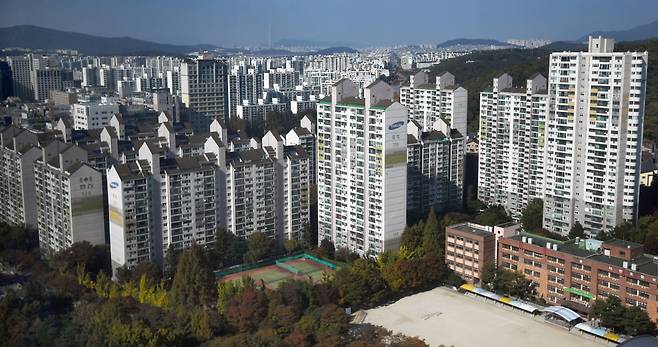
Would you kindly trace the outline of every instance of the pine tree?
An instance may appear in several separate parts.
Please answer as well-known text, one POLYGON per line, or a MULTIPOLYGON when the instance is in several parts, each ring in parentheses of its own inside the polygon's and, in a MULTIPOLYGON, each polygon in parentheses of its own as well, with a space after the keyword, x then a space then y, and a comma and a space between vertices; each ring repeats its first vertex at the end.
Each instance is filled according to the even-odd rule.
POLYGON ((201 246, 193 244, 191 248, 183 252, 179 259, 170 294, 171 302, 172 306, 177 307, 185 306, 189 307, 196 306, 209 306, 214 304, 217 300, 216 283, 213 273, 209 265, 205 252, 201 246))
POLYGON ((440 243, 440 226, 433 207, 429 212, 427 220, 425 224, 423 232, 422 245, 423 254, 441 257, 443 253, 442 245, 440 243))

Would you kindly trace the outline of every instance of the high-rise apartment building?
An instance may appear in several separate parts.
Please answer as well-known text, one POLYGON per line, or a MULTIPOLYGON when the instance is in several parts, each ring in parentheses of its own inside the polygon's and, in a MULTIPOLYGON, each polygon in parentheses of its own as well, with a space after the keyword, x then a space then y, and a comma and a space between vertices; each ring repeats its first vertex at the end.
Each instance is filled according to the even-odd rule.
POLYGON ((275 156, 269 154, 263 149, 248 149, 229 153, 226 158, 227 166, 226 182, 227 216, 227 230, 240 237, 247 237, 257 231, 262 232, 272 238, 280 238, 277 232, 276 195, 276 189, 275 156))
POLYGON ((268 154, 274 157, 275 161, 274 171, 275 175, 275 207, 276 227, 282 239, 292 239, 301 240, 304 229, 310 221, 309 207, 310 181, 309 176, 310 158, 301 146, 285 146, 285 139, 275 131, 268 131, 262 139, 262 145, 268 154))
POLYGON ((293 69, 277 68, 279 69, 273 69, 268 71, 263 74, 263 88, 266 89, 286 90, 295 89, 296 86, 300 84, 300 72, 293 69))
POLYGON ((407 143, 407 210, 422 213, 433 207, 436 211, 441 211, 462 206, 463 198, 465 137, 454 128, 445 133, 439 130, 423 131, 421 126, 416 121, 412 120, 407 123, 408 138, 407 143))
POLYGON ((142 261, 149 260, 161 263, 170 247, 179 250, 189 248, 193 242, 203 245, 213 242, 216 228, 223 223, 222 216, 223 206, 220 201, 220 187, 218 187, 221 156, 209 153, 199 156, 170 158, 165 155, 166 150, 148 141, 143 143, 139 149, 139 159, 135 161, 116 165, 109 169, 107 174, 111 254, 113 269, 125 265, 131 267, 142 261))
POLYGON ((212 119, 219 119, 224 121, 228 121, 228 95, 227 86, 228 75, 227 64, 222 61, 201 56, 198 59, 188 60, 181 64, 180 81, 181 95, 182 101, 186 107, 191 108, 200 113, 212 119))
POLYGON ((14 92, 13 90, 14 86, 11 68, 8 63, 4 61, 0 61, 0 100, 4 100, 10 96, 14 96, 14 92))
POLYGON ((245 100, 247 100, 249 104, 257 104, 259 98, 261 98, 263 94, 263 74, 255 72, 255 69, 248 69, 245 71, 244 66, 236 66, 228 77, 229 114, 228 112, 229 119, 237 116, 237 106, 242 105, 245 100))
POLYGON ((0 221, 11 224, 36 226, 37 222, 34 168, 34 161, 41 156, 37 135, 25 129, 13 127, 8 127, 0 132, 0 199, 3 203, 3 208, 0 208, 0 221))
POLYGON ((537 73, 528 79, 524 88, 513 87, 511 76, 505 73, 494 78, 492 88, 480 93, 480 113, 478 198, 487 205, 501 205, 515 218, 519 218, 530 200, 543 197, 544 165, 544 126, 548 103, 546 92, 546 78, 537 73))
POLYGON ((167 87, 172 95, 179 95, 180 93, 180 68, 181 67, 177 66, 172 70, 166 71, 166 83, 167 87))
POLYGON ((34 172, 36 192, 37 227, 39 235, 39 241, 41 250, 47 253, 55 253, 69 248, 73 243, 85 241, 94 245, 105 244, 105 236, 103 180, 102 173, 86 163, 88 155, 86 151, 77 146, 54 141, 51 145, 41 150, 42 156, 34 162, 34 172))
POLYGON ((305 127, 301 126, 292 129, 286 134, 285 143, 290 146, 297 145, 301 146, 304 150, 309 158, 309 179, 311 183, 315 184, 316 180, 316 139, 314 133, 315 129, 309 129, 310 126, 305 127))
POLYGON ((32 86, 31 71, 31 63, 29 58, 17 56, 7 57, 7 61, 10 65, 12 74, 14 95, 19 97, 23 100, 31 100, 34 98, 34 94, 32 86))
POLYGON ((358 85, 347 79, 342 79, 331 86, 331 96, 318 102, 317 126, 318 186, 318 240, 328 239, 338 247, 346 247, 361 254, 374 254, 399 247, 399 241, 406 223, 407 151, 407 127, 408 113, 407 108, 393 100, 394 93, 390 85, 378 80, 364 88, 364 98, 358 98, 359 90, 358 85))
POLYGON ((62 81, 62 71, 58 69, 45 68, 43 69, 35 69, 31 71, 31 83, 34 94, 34 99, 41 102, 45 101, 48 98, 50 90, 62 90, 63 86, 62 81))
POLYGON ((285 102, 281 102, 278 98, 271 98, 270 100, 264 99, 258 99, 256 104, 251 104, 246 100, 241 104, 236 106, 236 117, 247 121, 253 124, 264 123, 269 113, 282 113, 287 112, 289 108, 289 104, 285 102))
POLYGON ((442 128, 455 129, 465 136, 467 135, 467 104, 468 93, 466 89, 455 84, 455 76, 448 72, 440 73, 436 78, 435 83, 430 83, 428 73, 421 71, 410 77, 410 84, 400 88, 400 103, 409 108, 409 117, 421 125, 423 131, 442 128), (444 124, 437 125, 437 121, 444 124))
POLYGON ((548 87, 549 107, 546 122, 544 228, 566 235, 575 223, 579 222, 588 234, 596 234, 601 230, 610 231, 616 226, 625 222, 633 222, 637 217, 639 190, 639 179, 648 57, 647 52, 614 52, 614 41, 610 39, 589 37, 589 52, 566 52, 550 54, 548 87))

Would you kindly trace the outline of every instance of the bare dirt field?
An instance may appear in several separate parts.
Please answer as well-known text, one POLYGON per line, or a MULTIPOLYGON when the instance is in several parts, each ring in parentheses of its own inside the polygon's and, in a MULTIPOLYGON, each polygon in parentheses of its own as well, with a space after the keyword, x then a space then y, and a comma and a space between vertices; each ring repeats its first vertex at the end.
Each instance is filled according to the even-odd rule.
POLYGON ((390 305, 368 310, 364 322, 381 326, 394 332, 421 338, 432 347, 441 345, 459 347, 555 347, 560 346, 597 347, 606 346, 605 342, 588 335, 583 335, 575 330, 571 332, 563 328, 544 322, 543 318, 530 315, 483 299, 465 295, 447 288, 437 288, 429 291, 406 297, 390 305))

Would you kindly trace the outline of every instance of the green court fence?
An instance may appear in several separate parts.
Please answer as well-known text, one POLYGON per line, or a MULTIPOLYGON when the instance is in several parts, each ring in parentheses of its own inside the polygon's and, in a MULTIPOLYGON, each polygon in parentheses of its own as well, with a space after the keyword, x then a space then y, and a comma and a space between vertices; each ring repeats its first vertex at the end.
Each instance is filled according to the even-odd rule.
POLYGON ((277 260, 276 263, 277 266, 282 268, 296 275, 302 275, 303 273, 303 271, 291 265, 286 264, 277 260))
POLYGON ((329 261, 317 257, 304 251, 300 252, 300 253, 277 259, 265 259, 252 264, 242 264, 233 266, 212 272, 217 280, 225 276, 241 272, 272 265, 278 265, 295 274, 299 274, 300 270, 295 268, 291 270, 292 267, 284 264, 280 264, 288 261, 300 259, 308 259, 328 267, 333 270, 337 269, 337 265, 329 261))

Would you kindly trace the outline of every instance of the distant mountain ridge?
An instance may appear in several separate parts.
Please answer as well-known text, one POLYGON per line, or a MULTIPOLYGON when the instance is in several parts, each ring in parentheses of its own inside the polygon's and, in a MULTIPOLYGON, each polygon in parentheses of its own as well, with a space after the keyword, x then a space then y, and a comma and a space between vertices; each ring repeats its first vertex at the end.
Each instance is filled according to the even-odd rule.
POLYGON ((331 47, 314 52, 304 53, 298 53, 283 49, 265 49, 250 52, 238 49, 230 49, 208 44, 186 45, 163 44, 129 37, 104 37, 46 28, 30 25, 19 25, 0 29, 0 49, 13 48, 21 48, 34 50, 41 49, 47 50, 64 49, 77 50, 80 54, 91 55, 181 55, 199 51, 218 51, 226 53, 249 53, 262 56, 287 56, 309 54, 316 54, 351 53, 356 51, 348 47, 331 47))
POLYGON ((275 47, 315 47, 313 48, 322 47, 347 46, 346 42, 330 41, 320 41, 309 39, 281 39, 272 44, 275 47))
POLYGON ((458 46, 458 45, 465 46, 488 46, 492 45, 499 46, 507 46, 514 47, 516 46, 508 43, 493 39, 479 39, 457 38, 459 39, 454 39, 446 41, 438 45, 438 47, 443 48, 458 46))
POLYGON ((641 25, 627 30, 609 31, 595 31, 581 37, 576 41, 582 42, 587 41, 589 36, 602 36, 612 38, 618 41, 634 41, 645 40, 658 37, 658 20, 657 20, 650 23, 641 25))
POLYGON ((165 44, 126 37, 104 37, 52 29, 29 25, 20 25, 10 27, 0 28, 0 48, 53 49, 65 49, 78 50, 81 54, 96 55, 132 55, 153 53, 158 54, 169 54, 180 55, 196 51, 213 50, 221 47, 207 44, 189 45, 181 45, 165 44))
POLYGON ((338 47, 332 47, 324 49, 319 50, 314 54, 326 55, 342 53, 355 53, 358 51, 354 49, 349 47, 340 46, 338 47))

